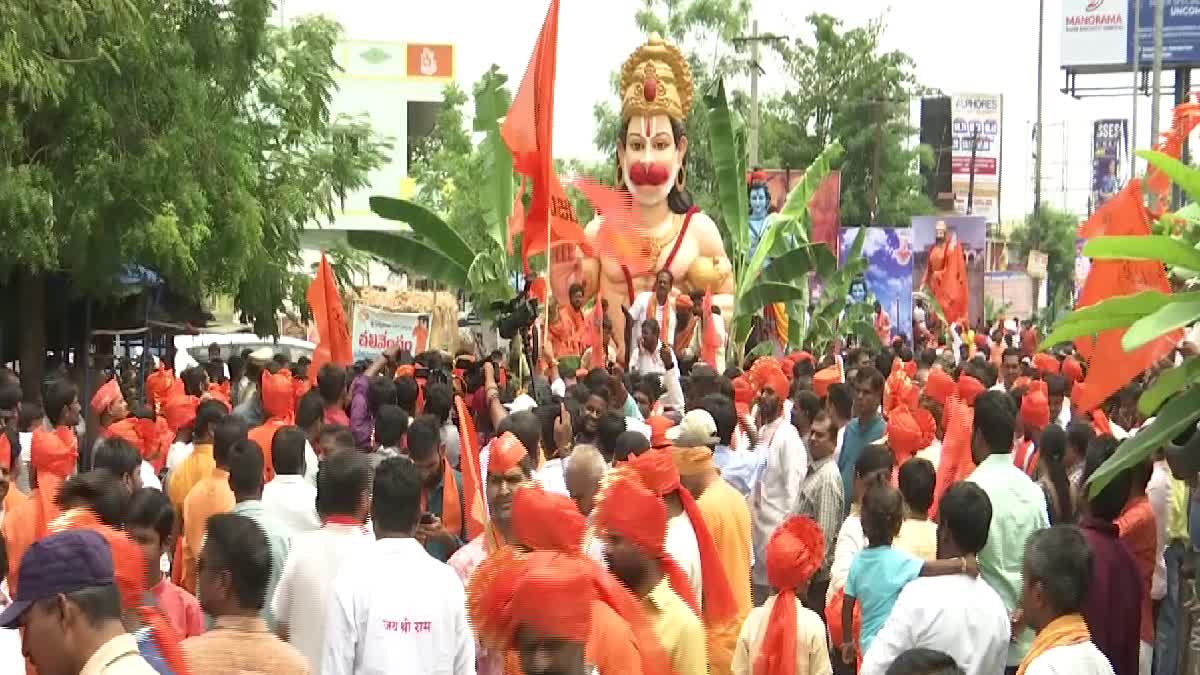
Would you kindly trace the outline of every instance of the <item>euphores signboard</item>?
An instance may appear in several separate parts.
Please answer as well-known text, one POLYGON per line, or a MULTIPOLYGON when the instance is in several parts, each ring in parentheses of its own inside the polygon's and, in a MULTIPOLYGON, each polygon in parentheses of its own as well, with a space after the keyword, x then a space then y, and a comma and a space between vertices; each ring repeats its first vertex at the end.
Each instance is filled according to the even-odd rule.
MULTIPOLYGON (((1132 68, 1135 31, 1140 38, 1140 67, 1148 69, 1153 58, 1154 0, 1063 0, 1060 25, 1061 43, 1061 66, 1069 70, 1085 72, 1118 72, 1132 68), (1140 3, 1140 14, 1135 11, 1135 3, 1140 3)), ((1200 66, 1200 0, 1163 0, 1163 64, 1169 67, 1200 66)))

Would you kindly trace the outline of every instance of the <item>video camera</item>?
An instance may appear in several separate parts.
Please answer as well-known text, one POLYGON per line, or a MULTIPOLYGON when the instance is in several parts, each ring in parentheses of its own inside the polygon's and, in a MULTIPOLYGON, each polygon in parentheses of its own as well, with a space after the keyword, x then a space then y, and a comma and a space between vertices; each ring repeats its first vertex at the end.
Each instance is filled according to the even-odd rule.
POLYGON ((532 327, 538 315, 538 301, 527 294, 532 281, 528 278, 518 295, 513 299, 506 301, 496 301, 491 304, 491 309, 498 313, 498 319, 496 323, 501 339, 512 339, 518 334, 532 327))

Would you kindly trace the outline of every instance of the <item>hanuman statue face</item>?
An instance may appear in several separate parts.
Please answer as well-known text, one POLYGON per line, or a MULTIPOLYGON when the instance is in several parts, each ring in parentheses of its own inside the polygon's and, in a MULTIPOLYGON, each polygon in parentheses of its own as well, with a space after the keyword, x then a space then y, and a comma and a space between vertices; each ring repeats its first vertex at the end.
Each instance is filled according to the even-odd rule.
POLYGON ((630 118, 622 143, 618 145, 618 156, 625 185, 640 206, 653 206, 664 202, 677 181, 688 148, 687 137, 680 135, 677 142, 670 117, 666 113, 651 116, 635 115, 630 118))

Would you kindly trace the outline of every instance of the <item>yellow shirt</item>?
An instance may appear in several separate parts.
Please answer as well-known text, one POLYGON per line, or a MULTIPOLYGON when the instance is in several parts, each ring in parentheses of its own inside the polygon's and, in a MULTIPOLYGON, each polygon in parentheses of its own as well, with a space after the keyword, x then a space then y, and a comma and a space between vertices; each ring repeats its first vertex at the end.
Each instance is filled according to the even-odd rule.
POLYGON ((928 561, 936 560, 937 534, 937 524, 927 520, 905 519, 902 524, 900 531, 894 540, 892 545, 896 548, 906 552, 915 557, 928 561))
POLYGON ((183 513, 184 502, 191 489, 201 480, 209 476, 215 467, 212 444, 195 444, 193 451, 170 475, 167 487, 167 494, 172 506, 176 509, 176 513, 183 513))
MULTIPOLYGON (((830 675, 832 671, 830 657, 826 644, 826 631, 824 623, 818 615, 805 607, 797 599, 796 614, 797 629, 796 636, 796 675, 830 675)), ((779 595, 774 595, 767 600, 763 606, 753 609, 747 618, 738 637, 733 662, 733 675, 751 675, 763 641, 771 611, 779 595)))
POLYGON ((1182 481, 1171 477, 1170 482, 1170 492, 1168 502, 1169 511, 1168 524, 1168 541, 1179 540, 1188 540, 1189 536, 1187 524, 1188 510, 1188 492, 1187 485, 1182 481))
POLYGON ((670 587, 665 576, 642 601, 643 606, 653 624, 655 634, 670 660, 673 675, 707 675, 708 669, 705 632, 700 620, 670 587))
POLYGON ((236 500, 228 483, 229 473, 223 469, 213 469, 211 475, 199 481, 189 493, 184 501, 183 518, 183 562, 184 568, 181 587, 194 595, 196 591, 196 566, 206 531, 207 520, 210 516, 231 511, 236 504, 236 500))
POLYGON ((738 609, 736 619, 727 625, 709 626, 711 671, 712 675, 727 675, 730 671, 738 630, 752 607, 750 584, 751 552, 751 518, 745 498, 724 479, 718 479, 707 487, 696 501, 717 549, 738 609))

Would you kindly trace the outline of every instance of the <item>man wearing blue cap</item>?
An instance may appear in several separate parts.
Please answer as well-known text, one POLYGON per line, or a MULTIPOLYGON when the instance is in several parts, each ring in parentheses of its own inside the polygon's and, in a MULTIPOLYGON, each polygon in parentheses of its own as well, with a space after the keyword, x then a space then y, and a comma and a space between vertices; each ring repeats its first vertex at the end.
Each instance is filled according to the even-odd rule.
POLYGON ((140 656, 134 637, 126 632, 121 620, 120 596, 115 584, 111 548, 99 533, 87 530, 73 530, 50 535, 32 544, 24 553, 18 573, 18 591, 14 600, 0 615, 0 628, 23 628, 23 648, 40 675, 155 675, 156 671, 140 656))

